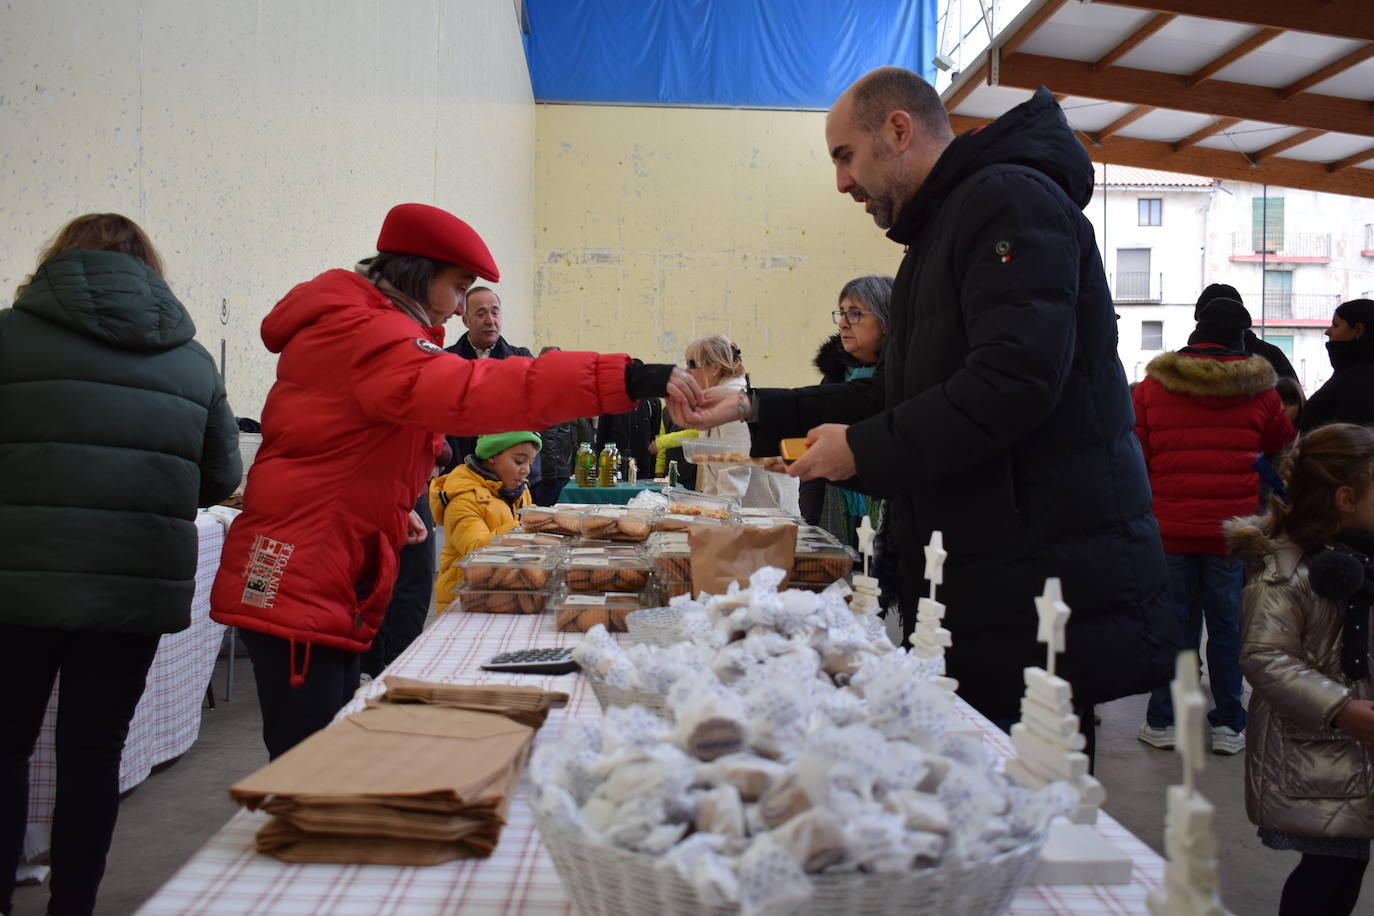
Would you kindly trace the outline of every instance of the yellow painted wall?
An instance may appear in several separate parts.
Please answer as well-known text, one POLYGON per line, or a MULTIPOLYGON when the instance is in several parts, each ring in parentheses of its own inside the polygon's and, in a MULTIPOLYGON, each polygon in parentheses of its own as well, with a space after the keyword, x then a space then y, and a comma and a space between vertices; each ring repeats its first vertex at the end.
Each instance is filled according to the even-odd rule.
MULTIPOLYGON (((112 209, 140 221, 164 256, 169 282, 195 318, 199 339, 218 359, 221 338, 227 341, 229 397, 238 415, 257 416, 274 375, 275 360, 258 338, 259 320, 291 286, 331 267, 346 267, 372 252, 381 218, 395 202, 418 201, 448 208, 470 222, 487 240, 501 269, 511 337, 530 337, 533 241, 534 108, 513 0, 295 0, 289 3, 241 3, 212 0, 23 0, 6 6, 0 44, 0 305, 8 305, 15 286, 33 270, 37 253, 69 217, 112 209)), ((455 321, 450 340, 464 329, 455 321)))
POLYGON ((902 254, 853 200, 837 193, 824 139, 824 113, 798 112, 538 105, 535 202, 535 342, 571 349, 623 350, 647 361, 681 361, 686 343, 708 333, 725 332, 737 342, 756 386, 812 384, 818 376, 810 362, 818 345, 835 330, 828 317, 843 282, 866 273, 894 274, 902 254))

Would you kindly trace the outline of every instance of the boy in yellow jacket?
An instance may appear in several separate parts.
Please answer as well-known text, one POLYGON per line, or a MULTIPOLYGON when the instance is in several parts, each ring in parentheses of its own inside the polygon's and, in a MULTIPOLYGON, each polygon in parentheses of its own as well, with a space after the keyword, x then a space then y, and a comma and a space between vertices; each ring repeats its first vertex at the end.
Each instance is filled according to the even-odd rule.
POLYGON ((435 583, 437 606, 441 611, 455 598, 455 590, 462 581, 462 570, 456 563, 471 551, 487 544, 496 536, 517 527, 517 510, 533 503, 526 484, 532 462, 542 446, 542 439, 534 432, 518 431, 478 437, 474 452, 448 474, 434 478, 430 485, 429 500, 435 523, 443 527, 445 539, 435 583))

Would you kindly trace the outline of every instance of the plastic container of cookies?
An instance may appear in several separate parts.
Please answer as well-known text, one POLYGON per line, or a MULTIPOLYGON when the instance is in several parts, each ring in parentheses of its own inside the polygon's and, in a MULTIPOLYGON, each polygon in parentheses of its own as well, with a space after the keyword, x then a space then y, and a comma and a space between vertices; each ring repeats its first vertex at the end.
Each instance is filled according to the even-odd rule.
POLYGON ((462 587, 477 590, 507 590, 530 591, 545 589, 549 586, 559 562, 560 554, 551 552, 489 547, 472 551, 456 564, 462 569, 462 587))
POLYGON ((656 516, 652 523, 653 532, 680 532, 685 533, 694 527, 711 525, 720 526, 731 524, 728 520, 715 517, 695 514, 677 513, 670 512, 656 516))
POLYGON ((557 505, 553 507, 527 506, 519 509, 520 525, 522 531, 529 533, 550 533, 562 535, 577 536, 581 534, 581 519, 585 507, 557 505))
POLYGON ((626 618, 629 614, 641 609, 655 606, 657 600, 651 590, 621 592, 617 591, 590 593, 561 590, 549 598, 548 607, 554 613, 556 629, 567 631, 585 631, 600 623, 610 631, 627 632, 626 618))
MULTIPOLYGON (((670 583, 686 583, 689 593, 692 578, 691 557, 689 542, 685 536, 669 537, 674 532, 656 533, 647 550, 655 574, 660 584, 665 586, 670 583)), ((679 591, 675 594, 680 594, 685 592, 679 591)))
POLYGON ((621 506, 594 506, 581 511, 580 532, 584 538, 624 542, 643 542, 652 531, 652 524, 656 510, 632 509, 621 506))
POLYGON ((564 559, 562 567, 567 590, 578 592, 640 592, 648 586, 652 567, 650 561, 641 553, 632 555, 601 551, 584 553, 570 553, 564 559))
POLYGON ((483 590, 461 587, 455 592, 462 612, 522 614, 538 613, 544 610, 551 595, 546 591, 483 590))
MULTIPOLYGON (((666 512, 670 514, 705 517, 724 521, 730 518, 731 510, 738 505, 737 501, 729 497, 703 493, 679 487, 665 487, 659 492, 668 502, 666 512)), ((699 440, 684 440, 684 444, 699 440)))

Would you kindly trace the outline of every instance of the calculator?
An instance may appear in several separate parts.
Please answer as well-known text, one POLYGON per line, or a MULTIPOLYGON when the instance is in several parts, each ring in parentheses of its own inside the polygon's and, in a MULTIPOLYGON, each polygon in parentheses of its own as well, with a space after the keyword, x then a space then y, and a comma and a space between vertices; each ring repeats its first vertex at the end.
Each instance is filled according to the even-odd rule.
POLYGON ((573 659, 571 648, 538 648, 520 650, 499 654, 480 666, 484 670, 501 672, 558 675, 570 673, 578 670, 579 666, 573 659))

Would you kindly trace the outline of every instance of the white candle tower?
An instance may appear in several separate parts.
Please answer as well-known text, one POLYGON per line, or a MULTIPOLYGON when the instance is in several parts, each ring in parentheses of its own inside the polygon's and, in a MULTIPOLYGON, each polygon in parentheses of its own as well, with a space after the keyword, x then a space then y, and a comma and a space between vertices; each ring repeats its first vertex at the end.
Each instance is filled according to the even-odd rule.
POLYGON ((857 530, 857 536, 863 560, 863 574, 853 576, 851 582, 852 594, 850 602, 851 610, 858 614, 876 614, 880 608, 879 599, 881 592, 877 578, 871 575, 872 568, 873 546, 876 533, 871 524, 869 516, 865 514, 857 530))
POLYGON ((1216 851, 1217 844, 1213 826, 1214 806, 1196 790, 1196 773, 1204 767, 1207 749, 1204 743, 1203 721, 1205 702, 1199 686, 1198 657, 1196 651, 1186 651, 1178 655, 1175 678, 1171 687, 1175 718, 1177 750, 1183 761, 1184 783, 1168 788, 1165 833, 1166 870, 1164 886, 1150 891, 1147 897, 1148 910, 1155 916, 1222 916, 1225 912, 1218 894, 1216 851))
POLYGON ((1080 791, 1080 807, 1073 821, 1080 824, 1092 824, 1105 795, 1103 787, 1089 772, 1089 757, 1081 751, 1085 745, 1078 716, 1073 713, 1071 684, 1056 675, 1056 655, 1064 651, 1066 624, 1071 612, 1062 598, 1060 582, 1056 577, 1045 581, 1044 593, 1035 599, 1039 623, 1037 640, 1047 645, 1046 668, 1031 667, 1024 669, 1026 692, 1021 701, 1022 720, 1011 727, 1011 740, 1019 755, 1007 763, 1005 772, 1025 787, 1038 788, 1056 780, 1067 781, 1080 791))
POLYGON ((952 634, 942 624, 946 609, 942 603, 936 600, 936 588, 943 584, 943 567, 947 554, 943 547, 942 531, 933 531, 929 543, 924 549, 925 563, 924 574, 929 583, 929 595, 918 600, 915 629, 909 640, 916 657, 930 661, 936 672, 934 682, 952 692, 958 689, 958 681, 943 675, 945 650, 952 645, 952 634))

